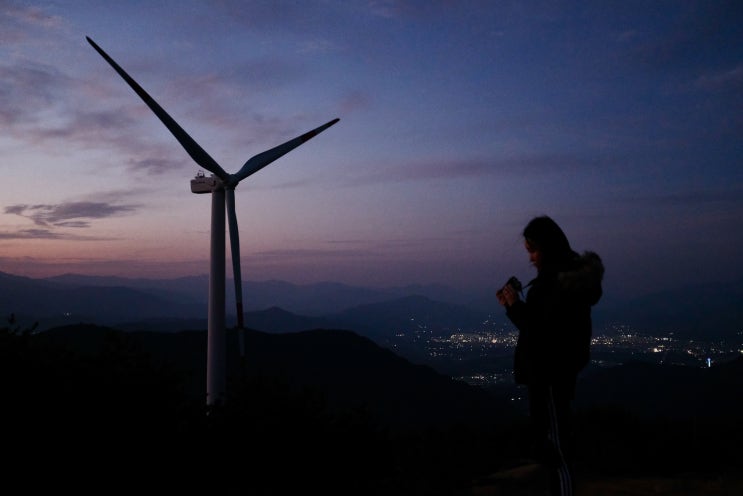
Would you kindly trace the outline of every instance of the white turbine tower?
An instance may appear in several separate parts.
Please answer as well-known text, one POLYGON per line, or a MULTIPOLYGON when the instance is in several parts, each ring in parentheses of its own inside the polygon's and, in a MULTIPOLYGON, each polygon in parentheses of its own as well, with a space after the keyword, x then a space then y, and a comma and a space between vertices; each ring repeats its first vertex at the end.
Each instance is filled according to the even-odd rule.
POLYGON ((170 131, 196 163, 213 174, 209 179, 199 174, 191 183, 192 193, 212 193, 209 294, 208 307, 207 379, 206 396, 208 406, 223 402, 226 388, 225 282, 225 205, 227 209, 236 297, 238 329, 243 329, 243 315, 239 241, 239 235, 234 202, 234 191, 239 182, 310 139, 337 122, 338 117, 302 135, 250 158, 236 174, 229 174, 179 126, 154 99, 90 38, 85 37, 93 47, 131 87, 170 131))

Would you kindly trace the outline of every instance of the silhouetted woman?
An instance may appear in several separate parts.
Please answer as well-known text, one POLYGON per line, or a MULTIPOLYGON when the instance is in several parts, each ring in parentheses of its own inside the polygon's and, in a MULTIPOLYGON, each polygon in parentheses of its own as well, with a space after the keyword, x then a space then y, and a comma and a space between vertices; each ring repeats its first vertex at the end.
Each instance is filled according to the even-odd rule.
POLYGON ((598 302, 602 294, 603 264, 598 255, 588 251, 581 255, 573 251, 562 229, 548 216, 540 216, 531 220, 522 232, 530 261, 537 271, 537 276, 529 283, 525 301, 520 299, 518 289, 509 283, 496 293, 499 302, 506 307, 507 316, 520 331, 514 357, 514 376, 516 383, 527 386, 535 456, 539 462, 549 468, 552 494, 561 495, 573 495, 572 480, 567 451, 571 430, 571 401, 574 397, 577 376, 589 361, 589 351, 592 332, 591 307, 598 302))

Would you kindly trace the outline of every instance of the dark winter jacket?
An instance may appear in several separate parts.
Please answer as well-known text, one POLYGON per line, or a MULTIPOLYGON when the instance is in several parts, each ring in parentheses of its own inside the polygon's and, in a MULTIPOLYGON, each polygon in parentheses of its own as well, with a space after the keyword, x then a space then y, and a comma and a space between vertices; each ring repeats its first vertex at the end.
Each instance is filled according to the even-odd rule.
POLYGON ((507 309, 507 315, 519 331, 519 335, 514 360, 515 381, 520 384, 550 384, 574 382, 577 375, 589 362, 590 344, 592 333, 591 307, 598 302, 602 294, 601 285, 604 269, 601 259, 594 252, 586 252, 582 255, 575 254, 571 261, 557 271, 543 270, 529 285, 525 301, 517 301, 507 309))

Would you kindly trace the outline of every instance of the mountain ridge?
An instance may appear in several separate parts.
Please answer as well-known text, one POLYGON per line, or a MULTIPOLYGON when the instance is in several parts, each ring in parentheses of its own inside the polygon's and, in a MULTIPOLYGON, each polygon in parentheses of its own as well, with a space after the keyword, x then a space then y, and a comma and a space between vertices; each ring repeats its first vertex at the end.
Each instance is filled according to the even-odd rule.
MULTIPOLYGON (((130 279, 118 277, 84 276, 72 274, 39 279, 0 273, 0 312, 32 322, 40 321, 39 329, 88 320, 106 325, 178 318, 199 320, 205 318, 209 278, 204 275, 170 279, 130 279)), ((298 316, 325 319, 335 324, 344 319, 370 333, 386 333, 404 318, 399 314, 401 305, 412 297, 427 297, 430 307, 424 311, 436 316, 436 325, 467 328, 477 324, 477 320, 489 315, 504 315, 494 298, 488 308, 461 303, 469 298, 456 291, 433 285, 374 289, 329 282, 307 285, 275 281, 249 281, 244 284, 245 306, 246 312, 264 311, 271 308, 279 308, 298 316), (375 322, 377 328, 372 329, 358 317, 366 310, 369 322, 375 322)), ((642 332, 660 332, 701 339, 733 338, 743 327, 743 279, 725 283, 697 285, 681 289, 650 294, 624 301, 608 303, 600 302, 594 309, 594 329, 600 331, 618 321, 642 332)), ((227 316, 234 319, 234 296, 227 291, 227 316)))

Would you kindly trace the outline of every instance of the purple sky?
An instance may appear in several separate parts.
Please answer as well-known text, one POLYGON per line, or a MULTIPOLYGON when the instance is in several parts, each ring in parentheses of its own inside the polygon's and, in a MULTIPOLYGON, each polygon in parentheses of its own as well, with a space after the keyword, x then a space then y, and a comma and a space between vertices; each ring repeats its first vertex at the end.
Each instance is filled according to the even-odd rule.
POLYGON ((69 272, 140 277, 171 277, 208 272, 210 196, 190 194, 189 181, 199 169, 167 130, 84 38, 89 35, 144 87, 228 172, 236 172, 248 158, 339 116, 341 122, 242 182, 236 190, 244 280, 280 279, 298 283, 332 281, 370 286, 439 283, 465 289, 499 285, 512 274, 526 280, 532 275, 519 233, 532 216, 548 213, 562 225, 576 250, 596 250, 606 262, 606 293, 637 295, 690 282, 726 281, 743 278, 743 5, 735 1, 579 2, 529 1, 227 1, 213 2, 0 2, 0 169, 5 180, 0 208, 0 271, 37 277, 69 272))

